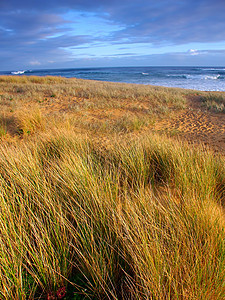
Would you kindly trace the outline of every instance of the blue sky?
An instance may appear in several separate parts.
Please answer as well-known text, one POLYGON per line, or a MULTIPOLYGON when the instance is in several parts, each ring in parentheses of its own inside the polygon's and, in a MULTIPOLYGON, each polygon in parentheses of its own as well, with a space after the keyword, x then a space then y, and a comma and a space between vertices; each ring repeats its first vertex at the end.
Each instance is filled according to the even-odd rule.
POLYGON ((40 0, 36 1, 28 0, 0 0, 0 70, 91 67, 127 66, 225 66, 225 0, 128 0, 40 0))

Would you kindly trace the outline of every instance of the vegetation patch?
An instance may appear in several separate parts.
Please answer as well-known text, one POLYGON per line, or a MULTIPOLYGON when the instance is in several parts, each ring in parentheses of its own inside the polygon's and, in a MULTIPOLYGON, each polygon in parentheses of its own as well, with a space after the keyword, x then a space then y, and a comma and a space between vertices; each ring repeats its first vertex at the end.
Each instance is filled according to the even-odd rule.
POLYGON ((36 109, 34 108, 35 109, 21 111, 16 114, 17 132, 20 135, 26 136, 29 135, 36 133, 40 130, 44 128, 45 124, 44 125, 45 122, 39 109, 37 107, 36 109))
POLYGON ((0 160, 1 238, 1 293, 5 299, 30 299, 44 295, 48 300, 50 296, 60 300, 70 294, 70 299, 81 299, 87 297, 94 299, 114 298, 159 299, 175 298, 190 299, 212 298, 223 299, 225 295, 224 282, 224 217, 221 204, 224 204, 225 178, 224 161, 209 154, 191 150, 185 145, 180 145, 162 137, 154 136, 119 145, 115 143, 107 150, 103 150, 89 140, 79 139, 71 133, 65 134, 57 133, 23 145, 10 148, 1 147, 0 160))
POLYGON ((214 112, 220 112, 225 113, 225 98, 224 94, 220 93, 207 93, 209 94, 204 94, 201 98, 202 101, 204 106, 208 109, 214 112))
POLYGON ((161 118, 169 118, 178 111, 186 108, 187 91, 175 89, 99 82, 53 77, 12 77, 0 76, 2 118, 0 124, 0 299, 52 299, 119 299, 163 299, 219 299, 225 299, 225 274, 224 270, 225 256, 224 208, 225 204, 225 158, 205 150, 202 146, 192 147, 174 139, 152 133, 151 126, 161 118), (7 133, 8 139, 1 138, 7 133))

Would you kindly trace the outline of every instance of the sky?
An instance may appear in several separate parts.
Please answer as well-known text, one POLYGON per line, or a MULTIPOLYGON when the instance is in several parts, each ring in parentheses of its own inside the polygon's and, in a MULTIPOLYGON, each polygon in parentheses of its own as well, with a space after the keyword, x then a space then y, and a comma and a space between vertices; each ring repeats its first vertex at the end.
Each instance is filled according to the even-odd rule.
POLYGON ((0 71, 7 71, 14 70, 95 67, 130 66, 225 66, 225 0, 79 0, 0 0, 0 71))

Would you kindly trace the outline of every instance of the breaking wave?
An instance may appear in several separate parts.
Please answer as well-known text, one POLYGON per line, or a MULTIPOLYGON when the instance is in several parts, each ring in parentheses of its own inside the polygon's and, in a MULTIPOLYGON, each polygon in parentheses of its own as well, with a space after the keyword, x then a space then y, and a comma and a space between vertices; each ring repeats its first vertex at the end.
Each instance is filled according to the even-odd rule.
POLYGON ((189 79, 193 79, 208 80, 215 80, 220 79, 221 75, 220 74, 214 75, 188 75, 190 74, 186 75, 186 78, 189 79))
POLYGON ((28 70, 24 70, 22 71, 16 71, 10 73, 13 75, 19 75, 23 74, 28 70))

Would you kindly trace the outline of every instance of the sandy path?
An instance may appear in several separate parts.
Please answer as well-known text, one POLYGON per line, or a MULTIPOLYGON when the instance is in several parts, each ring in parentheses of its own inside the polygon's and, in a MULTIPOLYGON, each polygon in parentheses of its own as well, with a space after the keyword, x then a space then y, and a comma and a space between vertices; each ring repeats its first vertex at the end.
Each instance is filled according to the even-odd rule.
POLYGON ((167 132, 171 135, 178 136, 187 140, 191 143, 198 143, 200 142, 207 146, 208 146, 216 152, 220 152, 225 154, 225 114, 219 113, 214 113, 206 111, 202 109, 200 103, 195 101, 190 101, 189 105, 189 109, 184 112, 176 114, 172 119, 165 120, 165 119, 158 123, 155 128, 158 131, 163 132, 167 132))

